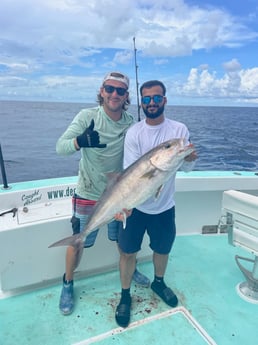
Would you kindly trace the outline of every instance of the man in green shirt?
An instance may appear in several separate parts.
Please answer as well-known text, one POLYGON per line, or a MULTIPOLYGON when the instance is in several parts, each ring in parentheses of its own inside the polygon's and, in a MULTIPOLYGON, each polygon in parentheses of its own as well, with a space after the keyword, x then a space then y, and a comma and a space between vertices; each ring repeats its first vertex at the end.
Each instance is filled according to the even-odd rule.
MULTIPOLYGON (((79 165, 79 173, 76 193, 73 197, 72 201, 73 205, 73 216, 71 220, 74 234, 78 233, 84 229, 91 209, 100 197, 106 186, 107 182, 107 174, 111 172, 120 172, 123 167, 123 150, 125 134, 130 125, 134 122, 133 116, 126 111, 130 103, 128 90, 129 86, 129 78, 125 75, 119 72, 111 72, 106 75, 104 79, 98 95, 98 100, 99 106, 93 108, 83 109, 77 114, 62 136, 58 139, 56 147, 57 153, 61 155, 69 155, 81 150, 81 157, 79 165)), ((66 254, 66 271, 63 277, 63 284, 59 306, 60 310, 65 316, 72 312, 74 307, 73 286, 73 274, 77 264, 75 251, 72 246, 68 246, 66 254)), ((119 229, 121 222, 115 220, 108 224, 108 238, 117 242, 119 229)), ((149 279, 135 269, 134 280, 138 283, 144 286, 149 286, 149 279)), ((87 236, 84 247, 86 248, 94 245, 98 231, 98 229, 87 236)))

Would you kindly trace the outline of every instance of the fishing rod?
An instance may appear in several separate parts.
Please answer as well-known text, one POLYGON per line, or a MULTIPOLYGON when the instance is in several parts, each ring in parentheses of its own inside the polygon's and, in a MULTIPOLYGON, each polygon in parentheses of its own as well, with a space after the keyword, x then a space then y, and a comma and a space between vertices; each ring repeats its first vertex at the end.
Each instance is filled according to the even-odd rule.
POLYGON ((137 101, 137 105, 138 121, 140 121, 141 120, 140 115, 140 106, 139 97, 139 93, 138 88, 139 90, 138 75, 138 68, 136 54, 137 51, 135 43, 135 37, 133 37, 134 45, 134 61, 135 67, 136 83, 136 89, 137 101))
POLYGON ((8 189, 9 187, 7 181, 5 168, 4 161, 2 153, 1 143, 0 145, 0 161, 1 171, 3 183, 3 187, 4 189, 8 189))

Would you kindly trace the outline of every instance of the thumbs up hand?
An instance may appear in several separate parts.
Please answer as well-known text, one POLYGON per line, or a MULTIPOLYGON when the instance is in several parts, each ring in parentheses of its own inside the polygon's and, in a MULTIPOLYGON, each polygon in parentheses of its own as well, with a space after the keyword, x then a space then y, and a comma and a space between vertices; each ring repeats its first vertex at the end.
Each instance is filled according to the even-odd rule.
POLYGON ((104 148, 108 145, 104 144, 100 144, 99 138, 99 134, 98 132, 94 130, 94 120, 92 119, 89 127, 86 128, 86 129, 81 135, 77 136, 77 142, 80 148, 83 147, 91 147, 104 148))

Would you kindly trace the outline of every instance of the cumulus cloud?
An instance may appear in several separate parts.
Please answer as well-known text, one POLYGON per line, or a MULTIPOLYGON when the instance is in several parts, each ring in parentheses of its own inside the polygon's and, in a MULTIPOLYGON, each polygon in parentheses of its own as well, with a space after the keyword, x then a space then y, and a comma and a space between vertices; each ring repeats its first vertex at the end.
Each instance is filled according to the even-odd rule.
MULTIPOLYGON (((95 93, 100 77, 107 68, 133 68, 133 49, 132 38, 137 37, 137 54, 144 63, 162 68, 170 68, 174 58, 192 56, 197 52, 208 52, 219 48, 234 49, 242 47, 257 40, 258 32, 253 29, 255 18, 254 14, 248 16, 248 21, 221 8, 207 5, 194 5, 182 0, 125 0, 121 1, 109 0, 31 0, 2 0, 0 15, 0 58, 1 98, 18 92, 21 96, 27 85, 27 93, 36 94, 35 85, 40 90, 37 95, 49 95, 49 89, 55 90, 55 95, 62 94, 79 95, 78 89, 89 84, 95 93), (28 89, 32 84, 34 89, 28 89), (23 80, 24 86, 19 85, 23 80), (4 92, 6 84, 6 94, 4 92)), ((257 98, 257 70, 254 66, 245 70, 233 53, 232 58, 223 63, 224 74, 219 76, 205 60, 197 67, 191 65, 185 73, 185 78, 175 81, 172 74, 167 83, 174 85, 179 95, 201 97, 232 97, 241 91, 246 97, 257 98)))
POLYGON ((116 53, 115 52, 114 61, 115 63, 126 64, 127 64, 132 61, 132 51, 128 51, 126 50, 124 51, 120 51, 116 53))
POLYGON ((152 2, 129 0, 120 1, 108 0, 90 0, 86 2, 78 0, 56 0, 50 1, 40 0, 36 2, 32 0, 3 0, 0 17, 1 41, 5 40, 4 50, 13 49, 20 51, 34 51, 37 56, 44 58, 52 53, 51 58, 58 58, 64 51, 73 52, 73 55, 80 57, 85 48, 128 48, 134 35, 139 37, 137 44, 146 54, 157 56, 175 56, 187 54, 196 49, 205 49, 221 45, 242 45, 247 40, 258 38, 257 33, 249 29, 235 18, 219 9, 210 9, 187 5, 184 1, 164 1, 152 2))
POLYGON ((241 69, 241 65, 238 61, 237 59, 231 59, 233 60, 223 63, 223 65, 224 69, 229 72, 239 71, 241 69))
MULTIPOLYGON (((176 91, 178 95, 182 95, 186 97, 201 97, 224 98, 237 98, 241 95, 245 102, 254 100, 258 98, 258 68, 254 68, 246 70, 240 69, 240 65, 235 59, 234 64, 239 69, 231 73, 230 69, 220 78, 216 77, 216 72, 210 72, 206 69, 204 70, 196 68, 191 69, 186 83, 182 85, 177 85, 176 91)), ((225 62, 224 66, 232 66, 232 61, 225 62)))

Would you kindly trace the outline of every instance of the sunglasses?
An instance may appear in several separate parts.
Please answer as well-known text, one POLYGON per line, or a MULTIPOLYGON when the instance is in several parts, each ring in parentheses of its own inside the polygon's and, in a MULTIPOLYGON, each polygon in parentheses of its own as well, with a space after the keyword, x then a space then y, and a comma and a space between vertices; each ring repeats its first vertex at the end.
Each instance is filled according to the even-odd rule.
POLYGON ((151 101, 152 99, 154 103, 157 104, 161 103, 163 100, 164 96, 160 95, 156 95, 152 96, 143 96, 141 99, 143 104, 147 105, 151 103, 151 101))
POLYGON ((124 96, 127 91, 127 89, 120 87, 116 87, 109 85, 104 85, 103 87, 106 92, 110 94, 112 94, 116 89, 116 91, 119 96, 124 96))

